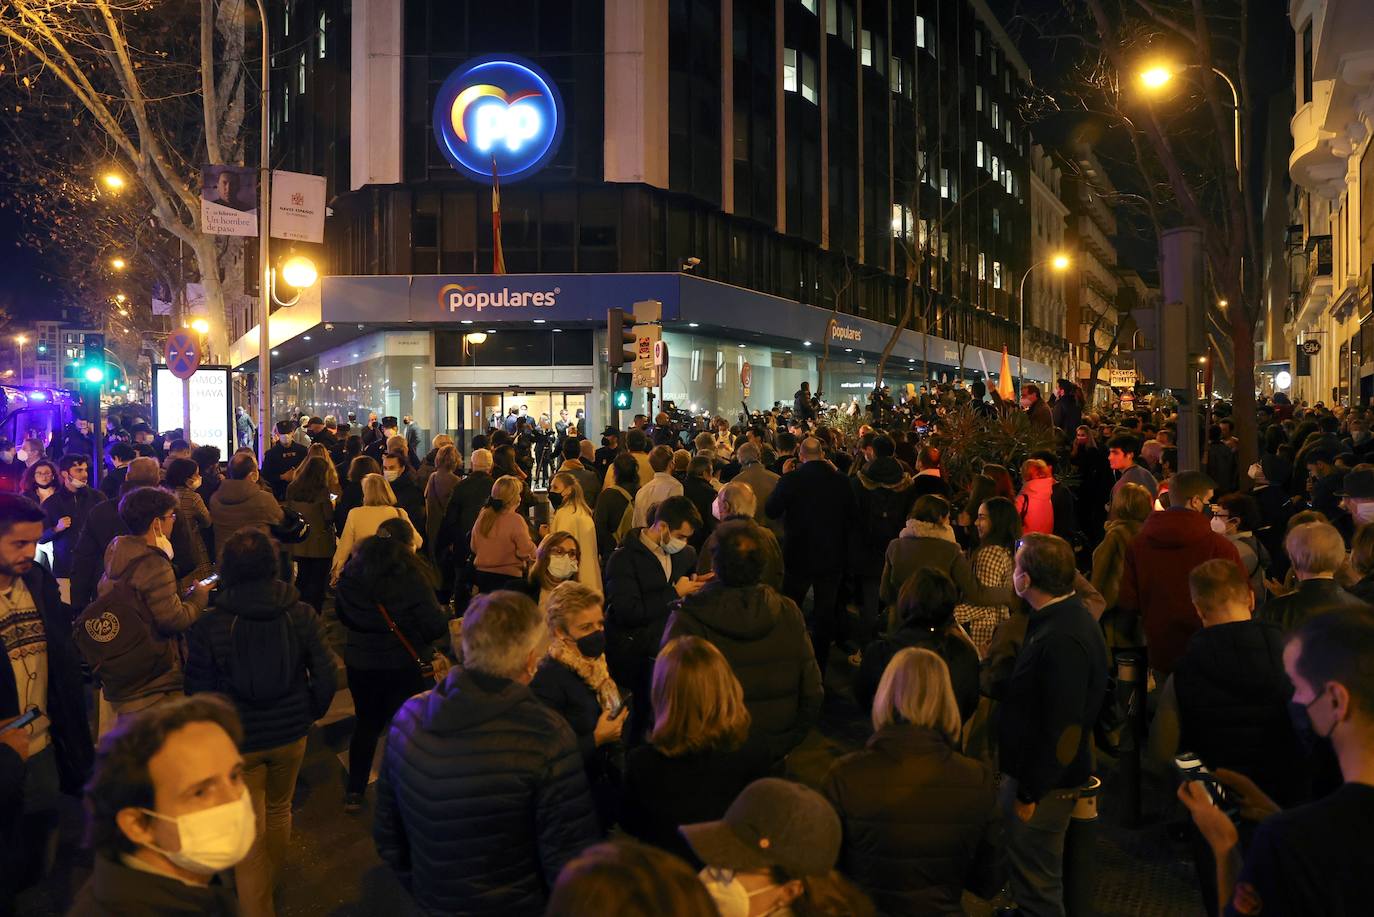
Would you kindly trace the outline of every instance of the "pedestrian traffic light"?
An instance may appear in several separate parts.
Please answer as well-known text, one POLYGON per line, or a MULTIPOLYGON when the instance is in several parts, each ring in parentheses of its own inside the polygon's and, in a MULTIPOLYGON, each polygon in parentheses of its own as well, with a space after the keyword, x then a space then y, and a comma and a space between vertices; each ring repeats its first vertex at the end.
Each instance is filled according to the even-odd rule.
POLYGON ((608 335, 607 340, 608 362, 612 372, 618 371, 621 366, 628 364, 633 365, 637 358, 636 345, 636 337, 633 324, 633 318, 621 308, 608 309, 607 318, 608 335))
POLYGON ((614 377, 614 386, 612 396, 612 403, 613 409, 618 411, 631 409, 633 393, 632 388, 632 377, 626 373, 616 373, 614 377))
POLYGON ((82 378, 87 382, 98 385, 105 381, 105 335, 97 333, 89 333, 84 336, 84 356, 82 378))

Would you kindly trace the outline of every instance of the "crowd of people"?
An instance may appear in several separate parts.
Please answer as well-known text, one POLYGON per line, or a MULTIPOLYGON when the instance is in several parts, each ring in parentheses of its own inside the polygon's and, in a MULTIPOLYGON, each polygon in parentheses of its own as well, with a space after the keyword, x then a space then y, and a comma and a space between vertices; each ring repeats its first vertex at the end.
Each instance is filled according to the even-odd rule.
POLYGON ((426 444, 410 419, 300 416, 278 422, 260 466, 248 423, 232 456, 113 417, 102 442, 80 421, 59 438, 0 444, 0 635, 11 665, 0 677, 0 908, 51 867, 60 793, 83 794, 94 870, 74 898, 72 914, 187 913, 270 915, 288 857, 293 795, 311 730, 346 684, 355 707, 342 806, 370 820, 377 851, 427 914, 851 915, 960 913, 969 894, 1033 915, 1065 914, 1065 837, 1084 788, 1111 766, 1120 662, 1144 652, 1149 675, 1148 768, 1177 784, 1209 913, 1356 913, 1373 851, 1358 839, 1374 808, 1374 503, 1374 444, 1366 411, 1275 402, 1260 406, 1256 442, 1241 443, 1223 405, 1207 428, 1202 469, 1179 469, 1176 413, 1165 403, 1096 412, 1062 379, 1052 397, 1027 384, 1018 405, 989 398, 981 383, 930 386, 899 401, 877 389, 865 417, 837 417, 803 386, 791 404, 686 430, 665 413, 586 439, 581 416, 546 430, 517 411, 475 438, 466 457, 445 434, 426 444), (1038 445, 1010 466, 983 462, 965 480, 948 473, 956 443, 941 434, 959 411, 988 417, 1020 410, 1038 445), (795 765, 826 710, 872 724, 868 743, 810 778, 795 765))

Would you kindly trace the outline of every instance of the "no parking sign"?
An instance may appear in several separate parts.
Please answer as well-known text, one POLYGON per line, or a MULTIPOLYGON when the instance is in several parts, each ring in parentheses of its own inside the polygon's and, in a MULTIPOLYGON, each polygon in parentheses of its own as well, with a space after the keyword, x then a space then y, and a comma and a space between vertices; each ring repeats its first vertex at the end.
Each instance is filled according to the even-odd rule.
POLYGON ((189 379, 199 368, 201 356, 200 345, 196 335, 183 330, 169 335, 165 347, 164 355, 168 369, 178 379, 189 379))

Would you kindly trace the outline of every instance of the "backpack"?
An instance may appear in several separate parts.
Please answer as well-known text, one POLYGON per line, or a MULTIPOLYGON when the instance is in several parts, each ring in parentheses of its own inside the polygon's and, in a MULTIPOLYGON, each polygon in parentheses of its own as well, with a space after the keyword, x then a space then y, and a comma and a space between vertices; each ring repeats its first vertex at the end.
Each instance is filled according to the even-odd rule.
POLYGON ((611 531, 618 546, 633 527, 634 498, 626 491, 618 485, 612 484, 605 489, 621 493, 626 499, 626 505, 618 525, 611 531))
POLYGON ((895 491, 886 486, 863 490, 861 500, 863 511, 863 536, 867 544, 877 549, 885 550, 888 544, 899 536, 906 523, 907 516, 913 501, 909 490, 895 491))
POLYGON ((291 692, 295 686, 300 669, 300 649, 289 611, 285 611, 272 621, 244 621, 240 615, 233 615, 229 628, 229 653, 226 663, 228 681, 235 698, 242 701, 261 703, 279 700, 291 692))
POLYGON ((132 564, 109 590, 86 606, 73 622, 74 641, 83 658, 101 682, 107 701, 121 701, 140 697, 140 690, 172 669, 175 665, 174 642, 158 634, 152 613, 141 595, 127 582, 132 571, 149 559, 166 561, 160 554, 150 554, 132 564))

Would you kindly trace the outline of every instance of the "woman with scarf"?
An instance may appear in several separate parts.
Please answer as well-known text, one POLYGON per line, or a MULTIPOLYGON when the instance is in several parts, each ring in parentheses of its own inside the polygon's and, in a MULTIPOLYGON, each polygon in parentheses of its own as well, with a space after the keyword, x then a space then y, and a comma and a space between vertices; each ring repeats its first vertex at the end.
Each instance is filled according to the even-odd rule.
POLYGON ((577 582, 561 582, 549 595, 544 606, 553 640, 529 687, 539 699, 566 719, 577 738, 603 830, 614 824, 615 778, 619 771, 616 760, 628 706, 610 675, 605 658, 604 601, 602 595, 577 582))

